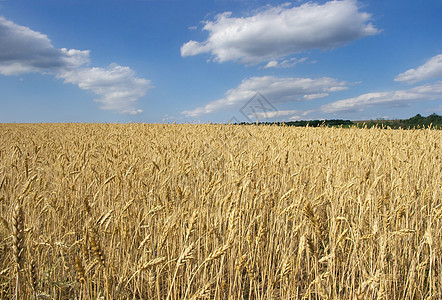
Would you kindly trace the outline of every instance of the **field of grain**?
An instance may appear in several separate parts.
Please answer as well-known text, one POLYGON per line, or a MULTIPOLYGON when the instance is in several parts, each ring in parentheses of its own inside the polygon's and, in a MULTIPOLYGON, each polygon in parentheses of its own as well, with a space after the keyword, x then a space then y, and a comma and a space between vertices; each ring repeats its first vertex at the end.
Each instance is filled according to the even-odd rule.
POLYGON ((0 299, 43 299, 442 299, 442 203, 441 198, 442 132, 434 130, 404 130, 277 127, 271 126, 125 124, 0 124, 0 299))

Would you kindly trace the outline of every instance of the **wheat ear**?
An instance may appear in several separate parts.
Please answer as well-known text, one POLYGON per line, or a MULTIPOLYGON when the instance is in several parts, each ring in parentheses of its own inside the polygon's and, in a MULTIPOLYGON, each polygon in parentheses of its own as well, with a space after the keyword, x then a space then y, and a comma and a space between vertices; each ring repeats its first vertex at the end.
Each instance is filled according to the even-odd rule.
POLYGON ((84 284, 85 282, 86 275, 85 270, 83 266, 82 260, 81 260, 79 256, 76 256, 75 259, 75 266, 77 275, 77 279, 80 284, 84 284))
POLYGON ((90 243, 93 253, 100 264, 104 269, 105 266, 105 260, 104 255, 102 249, 96 239, 96 234, 91 230, 89 238, 90 243))
POLYGON ((21 208, 19 204, 17 204, 13 212, 13 218, 12 222, 13 232, 13 248, 14 258, 16 265, 17 270, 16 274, 16 284, 15 299, 18 299, 20 282, 20 272, 22 268, 23 258, 23 213, 21 208))
POLYGON ((35 260, 31 260, 30 267, 29 265, 30 280, 31 286, 33 291, 36 296, 37 294, 37 286, 38 282, 37 279, 37 270, 35 260))

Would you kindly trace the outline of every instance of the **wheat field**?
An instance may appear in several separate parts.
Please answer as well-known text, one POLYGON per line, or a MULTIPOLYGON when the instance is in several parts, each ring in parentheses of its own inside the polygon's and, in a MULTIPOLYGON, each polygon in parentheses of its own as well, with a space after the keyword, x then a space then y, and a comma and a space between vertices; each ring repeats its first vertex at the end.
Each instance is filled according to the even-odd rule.
POLYGON ((442 131, 426 129, 410 130, 276 127, 199 124, 0 124, 0 299, 210 299, 442 299, 442 204, 441 197, 442 131))

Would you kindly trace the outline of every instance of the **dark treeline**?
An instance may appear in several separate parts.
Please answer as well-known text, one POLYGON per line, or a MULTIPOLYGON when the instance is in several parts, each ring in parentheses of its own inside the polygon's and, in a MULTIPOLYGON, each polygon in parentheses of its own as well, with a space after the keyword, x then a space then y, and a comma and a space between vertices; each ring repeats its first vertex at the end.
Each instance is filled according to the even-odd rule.
POLYGON ((307 127, 305 126, 314 127, 318 127, 322 126, 331 127, 336 126, 349 127, 356 126, 361 128, 365 127, 370 128, 375 126, 395 129, 404 128, 402 129, 423 128, 427 128, 431 125, 432 128, 442 129, 442 117, 434 113, 426 117, 419 114, 408 119, 385 120, 381 119, 375 120, 353 122, 349 120, 336 119, 326 120, 306 120, 283 122, 261 122, 255 123, 249 122, 233 123, 237 125, 271 125, 284 126, 307 127))
MULTIPOLYGON (((348 126, 354 125, 353 121, 347 120, 334 119, 330 120, 302 120, 298 121, 280 122, 259 122, 258 125, 270 125, 287 126, 304 127, 309 126, 309 127, 332 126, 339 126, 343 125, 348 126)), ((235 123, 233 124, 240 125, 252 125, 257 123, 240 122, 242 123, 235 123)))
POLYGON ((433 128, 442 129, 442 116, 438 115, 434 113, 426 117, 419 114, 415 116, 408 119, 394 120, 374 120, 368 121, 364 123, 358 123, 357 126, 359 127, 363 127, 367 126, 369 128, 376 126, 380 127, 389 127, 393 129, 397 129, 401 128, 405 129, 420 128, 427 128, 430 126, 433 128))

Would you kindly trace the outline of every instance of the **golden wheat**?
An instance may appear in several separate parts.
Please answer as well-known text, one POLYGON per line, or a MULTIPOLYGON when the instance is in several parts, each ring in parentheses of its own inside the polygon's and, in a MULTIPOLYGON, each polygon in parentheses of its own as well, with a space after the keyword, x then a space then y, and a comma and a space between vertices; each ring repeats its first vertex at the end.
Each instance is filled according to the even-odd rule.
POLYGON ((0 299, 20 298, 91 299, 318 299, 440 299, 442 295, 442 168, 442 132, 428 129, 404 130, 341 128, 299 128, 276 126, 133 124, 0 124, 0 299))

